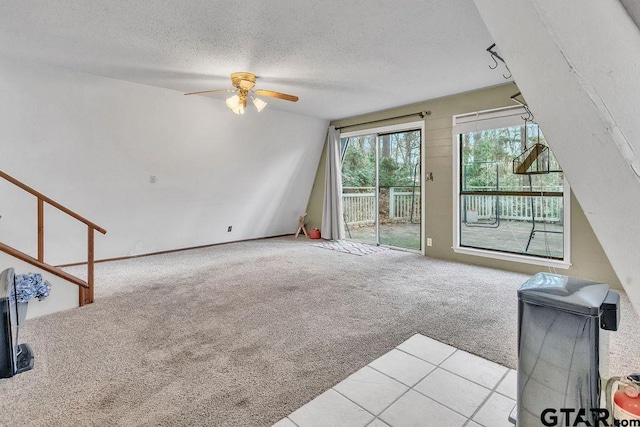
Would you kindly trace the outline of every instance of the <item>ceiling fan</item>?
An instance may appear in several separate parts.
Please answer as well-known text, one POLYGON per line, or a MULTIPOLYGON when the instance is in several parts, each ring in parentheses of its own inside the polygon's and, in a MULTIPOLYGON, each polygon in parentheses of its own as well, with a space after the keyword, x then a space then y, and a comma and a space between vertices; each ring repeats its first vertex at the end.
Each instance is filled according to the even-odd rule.
POLYGON ((271 97, 293 102, 298 102, 298 97, 296 96, 268 90, 253 90, 256 83, 256 76, 248 72, 236 72, 231 74, 231 83, 235 89, 225 89, 211 90, 188 93, 184 95, 191 95, 206 94, 220 92, 232 92, 236 94, 226 99, 226 104, 234 113, 239 115, 243 114, 247 104, 247 98, 251 98, 254 105, 259 112, 263 110, 267 104, 266 102, 256 96, 271 97))

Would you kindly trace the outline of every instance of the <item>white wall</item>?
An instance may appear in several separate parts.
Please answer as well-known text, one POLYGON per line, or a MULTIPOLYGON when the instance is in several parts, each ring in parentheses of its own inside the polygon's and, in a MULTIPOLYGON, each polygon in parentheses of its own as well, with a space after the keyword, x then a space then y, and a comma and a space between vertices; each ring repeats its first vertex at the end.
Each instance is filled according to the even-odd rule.
MULTIPOLYGON (((272 100, 267 108, 259 114, 249 105, 245 116, 237 116, 227 109, 223 100, 197 96, 185 96, 178 92, 79 73, 0 57, 0 169, 108 230, 106 235, 96 234, 96 258, 100 259, 295 232, 299 215, 305 210, 324 141, 328 123, 324 120, 277 111, 278 100, 272 100), (157 175, 157 183, 150 184, 150 175, 157 175)), ((34 256, 36 249, 36 199, 2 181, 0 187, 0 241, 34 256)), ((86 227, 49 207, 45 211, 45 261, 56 264, 86 260, 86 227)))
POLYGON ((640 263, 638 259, 640 196, 640 122, 637 118, 640 114, 640 56, 640 34, 618 0, 538 0, 522 1, 500 0, 473 0, 513 74, 514 78, 541 126, 572 187, 573 191, 620 280, 636 309, 640 312, 640 263))

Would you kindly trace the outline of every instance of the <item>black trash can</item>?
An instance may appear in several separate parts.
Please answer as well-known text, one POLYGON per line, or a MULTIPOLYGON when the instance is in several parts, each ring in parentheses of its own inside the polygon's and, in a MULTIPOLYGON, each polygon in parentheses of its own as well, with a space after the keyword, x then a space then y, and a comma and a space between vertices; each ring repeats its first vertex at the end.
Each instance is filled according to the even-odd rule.
POLYGON ((609 290, 609 285, 550 273, 538 273, 524 283, 518 291, 519 316, 518 335, 518 390, 516 410, 517 427, 549 425, 573 425, 576 420, 586 420, 592 425, 598 425, 597 420, 604 419, 604 414, 601 410, 601 377, 607 377, 609 341, 609 331, 617 330, 619 319, 619 293, 609 290))
POLYGON ((14 296, 12 299, 12 294, 15 289, 15 279, 13 267, 0 272, 0 378, 8 378, 22 372, 27 371, 33 368, 33 355, 30 347, 26 344, 18 344, 18 338, 19 326, 18 317, 18 305, 14 296))

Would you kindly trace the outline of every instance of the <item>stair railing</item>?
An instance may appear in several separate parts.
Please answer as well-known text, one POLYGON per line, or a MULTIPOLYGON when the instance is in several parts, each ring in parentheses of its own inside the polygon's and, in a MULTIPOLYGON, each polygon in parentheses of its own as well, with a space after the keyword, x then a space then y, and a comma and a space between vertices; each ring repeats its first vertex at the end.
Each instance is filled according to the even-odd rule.
POLYGON ((106 235, 106 230, 23 183, 0 170, 0 177, 33 195, 37 198, 37 259, 30 256, 7 245, 0 243, 0 250, 41 268, 49 272, 72 282, 79 286, 79 306, 92 303, 94 300, 94 230, 106 235), (87 235, 87 281, 85 282, 69 274, 58 268, 45 263, 44 238, 45 233, 44 224, 44 210, 45 202, 75 219, 87 225, 88 234, 87 235))

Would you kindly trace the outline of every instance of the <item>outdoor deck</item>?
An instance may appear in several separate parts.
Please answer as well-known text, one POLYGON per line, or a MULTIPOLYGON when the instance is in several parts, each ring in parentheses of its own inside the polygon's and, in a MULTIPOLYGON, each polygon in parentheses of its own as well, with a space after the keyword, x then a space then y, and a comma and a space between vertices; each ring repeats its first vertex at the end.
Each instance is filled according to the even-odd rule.
MULTIPOLYGON (((380 229, 380 243, 385 245, 415 250, 420 250, 420 223, 414 224, 408 222, 406 223, 399 223, 381 224, 380 229)), ((376 244, 376 233, 374 225, 360 225, 348 227, 347 238, 365 243, 376 244)))
MULTIPOLYGON (((525 252, 532 226, 531 222, 521 221, 509 221, 503 220, 498 227, 490 228, 483 226, 474 226, 462 225, 461 232, 461 239, 464 246, 504 250, 510 252, 534 255, 538 255, 561 258, 563 254, 563 234, 557 232, 562 232, 562 226, 557 224, 536 223, 536 232, 527 252, 525 252), (545 232, 543 230, 556 232, 555 233, 545 232)), ((395 223, 391 224, 382 224, 380 228, 381 244, 416 250, 420 250, 420 224, 402 223, 395 223)), ((346 237, 367 243, 375 243, 375 227, 371 225, 349 227, 350 237, 348 232, 346 237)))

